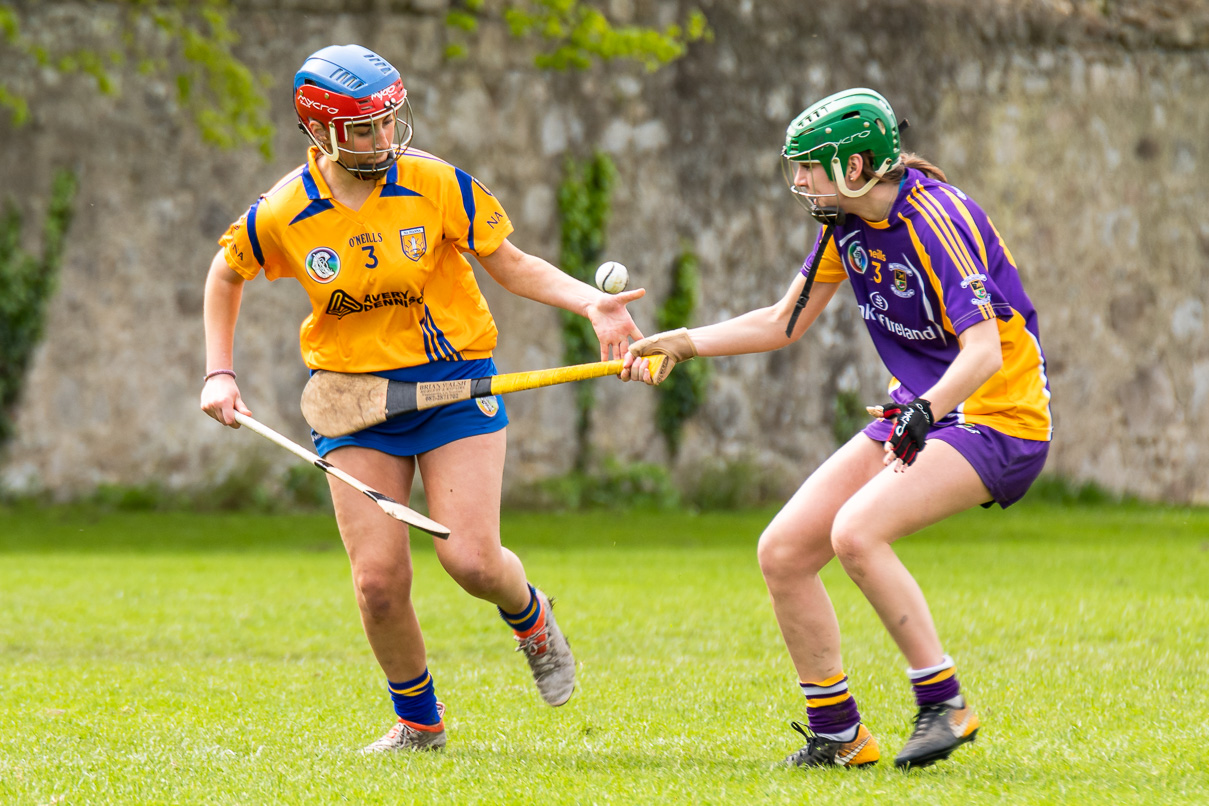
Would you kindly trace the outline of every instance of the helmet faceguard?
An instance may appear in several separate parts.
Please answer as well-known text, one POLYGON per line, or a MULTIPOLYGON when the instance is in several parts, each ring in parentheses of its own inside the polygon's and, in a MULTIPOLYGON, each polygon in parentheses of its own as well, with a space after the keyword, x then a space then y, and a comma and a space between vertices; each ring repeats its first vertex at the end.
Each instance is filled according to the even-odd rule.
POLYGON ((797 163, 820 164, 840 194, 852 199, 867 194, 884 174, 898 163, 901 151, 899 128, 892 109, 884 97, 871 89, 851 89, 829 96, 803 111, 788 127, 782 154, 783 173, 792 192, 816 219, 824 223, 834 223, 836 207, 824 207, 818 201, 823 198, 837 198, 832 194, 817 194, 794 184, 797 163), (846 184, 845 167, 850 156, 871 151, 873 176, 861 187, 853 189, 846 184))
MULTIPOLYGON (((819 222, 824 224, 843 223, 844 214, 837 203, 823 204, 821 200, 826 199, 839 202, 835 193, 815 193, 809 188, 799 185, 795 182, 797 166, 802 165, 808 168, 819 161, 789 159, 783 149, 781 164, 784 179, 795 199, 819 222)), ((840 172, 841 180, 844 175, 840 172)))
POLYGON ((383 176, 406 151, 413 133, 411 109, 398 71, 384 59, 371 51, 356 45, 329 46, 311 55, 296 74, 294 84, 294 102, 300 126, 319 150, 327 157, 360 179, 376 180, 383 176), (327 138, 318 137, 310 124, 317 120, 324 126, 327 138), (369 140, 369 148, 353 148, 354 137, 369 140), (368 127, 368 131, 353 131, 357 127, 368 127))

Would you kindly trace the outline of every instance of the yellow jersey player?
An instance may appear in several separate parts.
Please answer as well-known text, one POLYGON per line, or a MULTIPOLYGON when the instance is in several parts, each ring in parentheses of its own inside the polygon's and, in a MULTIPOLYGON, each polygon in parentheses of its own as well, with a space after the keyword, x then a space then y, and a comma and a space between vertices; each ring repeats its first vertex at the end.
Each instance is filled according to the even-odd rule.
POLYGON ((984 211, 928 161, 901 150, 898 123, 887 100, 870 89, 853 89, 825 98, 803 111, 787 130, 783 156, 790 188, 824 227, 811 256, 779 302, 712 326, 659 334, 633 344, 621 377, 660 382, 675 361, 697 356, 765 352, 798 340, 847 280, 877 351, 892 376, 889 404, 869 409, 878 418, 814 471, 759 538, 759 561, 807 707, 807 744, 786 760, 798 767, 862 766, 880 759, 878 743, 863 723, 841 661, 839 624, 818 572, 835 556, 872 605, 905 658, 918 710, 913 733, 894 760, 902 768, 928 766, 975 738, 980 724, 959 683, 953 658, 945 654, 920 587, 892 550, 893 542, 974 505, 1007 507, 1021 498, 1044 466, 1052 433, 1049 386, 1035 308, 1025 292, 1011 253, 984 211), (669 355, 654 379, 641 355, 669 355), (812 279, 820 285, 808 299, 812 279))
MULTIPOLYGON (((223 424, 235 427, 234 412, 250 413, 240 395, 232 360, 234 337, 244 283, 263 273, 269 280, 292 278, 307 292, 312 308, 300 329, 301 356, 308 369, 370 374, 417 383, 496 375, 492 356, 497 328, 464 253, 469 253, 509 292, 588 317, 601 343, 601 358, 620 357, 639 332, 625 307, 644 291, 607 295, 514 246, 508 239, 514 228, 497 199, 471 175, 428 153, 409 148, 412 132, 411 110, 399 72, 382 57, 358 45, 327 46, 306 59, 294 80, 294 102, 300 126, 311 141, 306 161, 257 199, 222 237, 205 285, 206 370, 201 409, 223 424)), ((449 541, 434 541, 441 565, 468 593, 495 604, 529 662, 541 697, 555 707, 568 701, 575 684, 575 662, 544 594, 529 583, 520 559, 500 543, 499 514, 508 418, 501 400, 492 396, 401 417, 341 438, 313 437, 319 455, 399 501, 408 501, 416 470, 423 478, 430 515, 452 529, 449 541)), ((364 630, 386 680, 398 721, 365 751, 442 748, 446 741, 443 716, 410 592, 412 573, 407 530, 351 488, 332 483, 331 492, 340 533, 349 557, 364 630)))

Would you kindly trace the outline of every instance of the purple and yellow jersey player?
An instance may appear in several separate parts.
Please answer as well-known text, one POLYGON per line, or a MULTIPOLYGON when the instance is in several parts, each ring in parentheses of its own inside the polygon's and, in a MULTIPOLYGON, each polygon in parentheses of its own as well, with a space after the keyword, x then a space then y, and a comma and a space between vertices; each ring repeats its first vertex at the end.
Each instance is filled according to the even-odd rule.
MULTIPOLYGON (((906 168, 886 219, 872 222, 848 215, 825 245, 816 276, 818 283, 850 280, 860 312, 881 359, 892 375, 889 391, 894 402, 905 406, 934 386, 960 353, 959 336, 972 325, 995 318, 1003 350, 1003 365, 996 375, 959 404, 935 425, 985 425, 1004 434, 1029 440, 1048 441, 1052 435, 1050 396, 1035 309, 1025 293, 1012 254, 984 211, 960 190, 917 169, 906 168)), ((816 255, 813 251, 803 266, 803 276, 816 255)), ((814 251, 823 243, 821 230, 814 251)))
POLYGON ((758 557, 781 631, 805 696, 808 728, 793 722, 808 742, 785 761, 797 767, 860 766, 880 760, 878 744, 862 720, 841 662, 839 622, 818 573, 834 555, 862 590, 906 659, 918 710, 914 731, 894 761, 901 767, 925 766, 943 758, 976 735, 980 723, 960 688, 953 659, 945 654, 921 590, 891 548, 895 541, 972 506, 1011 505, 1022 496, 1044 465, 1052 432, 1049 390, 1035 309, 1024 291, 1012 256, 986 214, 928 161, 900 149, 900 126, 888 102, 873 90, 857 89, 835 94, 809 107, 789 125, 782 154, 791 191, 824 226, 809 258, 779 302, 714 325, 659 334, 632 344, 622 377, 658 384, 677 362, 701 355, 731 355, 774 350, 801 338, 847 279, 880 357, 891 373, 891 403, 869 409, 878 418, 812 473, 760 537, 758 557), (667 356, 654 378, 644 355, 667 356))
MULTIPOLYGON (((242 399, 233 370, 234 335, 245 283, 262 273, 270 280, 292 278, 305 289, 312 307, 299 332, 303 363, 311 370, 370 373, 412 382, 450 380, 491 375, 498 330, 465 256, 470 253, 494 280, 511 293, 586 316, 600 341, 602 359, 625 352, 631 338, 642 338, 624 306, 643 295, 642 289, 609 296, 511 244, 512 224, 496 198, 469 174, 429 154, 409 148, 412 132, 410 105, 399 72, 378 54, 356 45, 330 46, 308 56, 294 78, 294 103, 298 121, 311 142, 306 161, 255 201, 222 237, 207 278, 205 294, 206 372, 200 407, 222 424, 235 427, 234 412, 251 413, 242 399)), ((519 557, 501 545, 498 523, 508 421, 499 398, 485 398, 418 412, 336 439, 314 436, 317 451, 333 464, 398 500, 408 501, 416 472, 421 473, 431 516, 451 528, 450 540, 434 542, 441 565, 468 593, 495 605, 528 661, 541 697, 551 706, 566 703, 575 687, 575 662, 544 594, 529 583, 519 557)), ((330 486, 336 518, 350 561, 363 628, 385 677, 397 719, 386 735, 364 748, 368 752, 435 749, 445 745, 444 706, 439 703, 411 593, 411 560, 406 526, 383 516, 374 503, 343 484, 330 486)))

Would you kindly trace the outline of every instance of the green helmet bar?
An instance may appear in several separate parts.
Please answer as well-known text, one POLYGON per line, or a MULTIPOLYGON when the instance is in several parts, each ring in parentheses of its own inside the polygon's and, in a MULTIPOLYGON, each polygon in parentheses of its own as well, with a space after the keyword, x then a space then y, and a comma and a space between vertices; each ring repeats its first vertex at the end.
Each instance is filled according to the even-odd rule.
POLYGON ((829 178, 844 196, 857 197, 866 194, 881 177, 899 161, 901 150, 899 126, 889 103, 882 95, 871 89, 857 88, 843 91, 824 98, 803 111, 788 127, 782 155, 786 162, 820 163, 829 178), (872 151, 875 176, 856 191, 848 187, 843 172, 850 156, 867 151, 872 151))

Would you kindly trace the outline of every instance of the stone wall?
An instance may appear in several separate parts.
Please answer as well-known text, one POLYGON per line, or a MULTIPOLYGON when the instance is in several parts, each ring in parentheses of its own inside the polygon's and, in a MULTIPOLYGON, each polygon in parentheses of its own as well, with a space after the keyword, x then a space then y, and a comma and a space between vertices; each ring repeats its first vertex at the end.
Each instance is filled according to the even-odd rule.
MULTIPOLYGON (((124 74, 119 98, 98 95, 85 81, 33 70, 2 52, 0 63, 36 101, 33 123, 4 133, 11 147, 0 153, 0 186, 32 217, 41 218, 55 166, 75 166, 82 182, 66 263, 0 478, 7 487, 74 494, 100 483, 191 485, 220 480, 255 455, 283 467, 291 458, 250 435, 220 428, 196 407, 203 365, 202 283, 219 234, 254 198, 299 161, 305 144, 294 126, 288 87, 304 56, 326 44, 358 41, 398 64, 416 108, 416 142, 480 177, 511 211, 520 247, 555 260, 558 246, 556 194, 564 159, 603 148, 621 168, 607 249, 650 294, 632 310, 649 333, 675 257, 685 243, 701 257, 704 323, 772 302, 782 294, 817 230, 784 189, 777 156, 786 124, 811 101, 846 86, 875 86, 911 121, 905 144, 932 159, 989 211, 1014 254, 1039 313, 1054 395, 1056 435, 1048 470, 1146 497, 1209 502, 1209 452, 1196 437, 1196 418, 1209 402, 1209 339, 1205 331, 1209 222, 1202 172, 1209 160, 1209 13, 1204 2, 1122 3, 867 0, 850 3, 701 0, 717 37, 659 72, 614 64, 578 74, 550 74, 532 67, 533 44, 511 40, 501 24, 486 22, 467 61, 444 61, 446 0, 243 0, 235 17, 239 56, 274 79, 275 159, 267 164, 249 149, 227 154, 207 148, 176 106, 167 81, 124 74)), ((845 290, 803 342, 769 355, 717 359, 707 408, 690 424, 679 464, 686 472, 711 460, 748 458, 795 484, 831 451, 837 392, 880 402, 886 378, 845 290)), ((255 414, 302 442, 307 432, 296 405, 304 379, 296 335, 307 304, 298 287, 258 280, 248 285, 235 353, 241 388, 255 414)), ((512 395, 509 485, 568 469, 574 422, 569 387, 512 395)), ((496 361, 506 371, 557 365, 560 356, 556 313, 511 296, 480 276, 503 333, 496 361)), ((598 381, 601 402, 593 441, 622 459, 666 460, 652 426, 653 390, 598 381)), ((31 10, 27 28, 47 37, 104 45, 117 37, 111 6, 49 1, 31 10)), ((614 0, 604 4, 615 20, 661 25, 683 16, 689 2, 614 0)))

